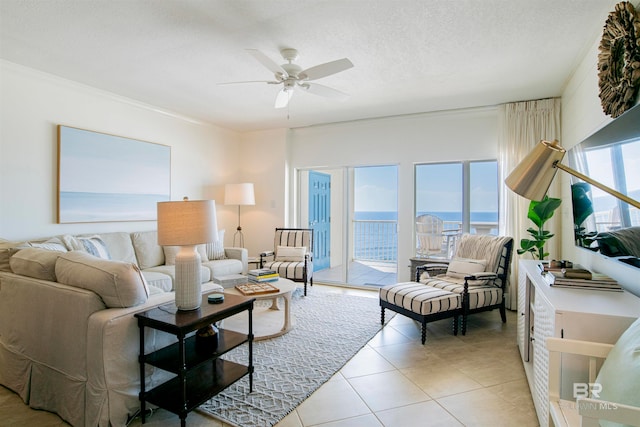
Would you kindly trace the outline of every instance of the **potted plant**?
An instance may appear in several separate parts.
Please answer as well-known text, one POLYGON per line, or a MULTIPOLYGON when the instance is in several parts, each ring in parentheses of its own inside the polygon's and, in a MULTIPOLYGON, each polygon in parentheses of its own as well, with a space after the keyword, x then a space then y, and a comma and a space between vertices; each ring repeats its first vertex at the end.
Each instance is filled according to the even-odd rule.
POLYGON ((529 227, 527 231, 533 239, 521 239, 520 246, 522 247, 516 251, 520 255, 530 252, 534 258, 542 260, 550 254, 544 251, 544 246, 547 240, 555 235, 544 229, 544 225, 553 215, 555 211, 561 204, 561 199, 546 196, 540 201, 531 201, 529 207, 528 214, 528 218, 535 224, 537 228, 529 227))

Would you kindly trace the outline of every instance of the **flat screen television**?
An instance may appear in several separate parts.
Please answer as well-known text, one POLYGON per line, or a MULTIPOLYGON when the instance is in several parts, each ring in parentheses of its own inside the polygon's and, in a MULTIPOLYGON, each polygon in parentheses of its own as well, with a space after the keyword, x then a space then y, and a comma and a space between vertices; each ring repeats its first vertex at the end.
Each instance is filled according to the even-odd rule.
MULTIPOLYGON (((572 177, 572 200, 575 242, 577 246, 601 253, 606 256, 618 259, 622 262, 640 268, 640 210, 579 179, 572 177)), ((569 166, 598 181, 636 200, 640 200, 640 105, 636 105, 582 142, 571 149, 568 154, 569 166)))

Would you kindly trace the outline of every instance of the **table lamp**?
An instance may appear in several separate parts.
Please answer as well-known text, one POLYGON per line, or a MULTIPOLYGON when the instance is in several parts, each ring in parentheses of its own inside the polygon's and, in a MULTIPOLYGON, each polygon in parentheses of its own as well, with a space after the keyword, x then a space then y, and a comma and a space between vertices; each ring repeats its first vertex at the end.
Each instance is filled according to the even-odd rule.
POLYGON ((240 209, 241 205, 255 205, 254 188, 253 183, 242 183, 238 184, 225 184, 225 198, 224 205, 238 205, 238 224, 236 233, 234 235, 233 246, 236 247, 236 237, 239 243, 238 247, 244 247, 244 238, 240 222, 240 209))
POLYGON ((506 185, 514 192, 530 200, 539 201, 543 199, 558 169, 562 170, 585 181, 623 201, 635 207, 640 208, 639 202, 561 163, 566 151, 557 140, 551 141, 542 140, 514 169, 505 180, 506 185))
POLYGON ((204 200, 190 201, 186 198, 182 201, 157 202, 158 244, 162 246, 181 246, 175 260, 175 304, 179 310, 194 310, 199 308, 201 303, 201 258, 195 245, 211 242, 217 239, 217 227, 215 201, 211 200, 204 200))

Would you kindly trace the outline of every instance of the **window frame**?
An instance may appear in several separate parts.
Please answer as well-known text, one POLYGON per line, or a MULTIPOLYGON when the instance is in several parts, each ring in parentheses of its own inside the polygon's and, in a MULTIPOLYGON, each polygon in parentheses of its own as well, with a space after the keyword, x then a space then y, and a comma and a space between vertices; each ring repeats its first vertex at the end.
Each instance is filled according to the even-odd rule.
MULTIPOLYGON (((422 162, 414 164, 414 188, 413 195, 414 205, 413 209, 414 219, 418 214, 418 168, 422 166, 451 165, 462 165, 462 209, 461 214, 462 225, 462 233, 470 233, 471 227, 471 165, 481 163, 494 163, 496 167, 496 180, 495 184, 496 204, 496 209, 498 216, 496 224, 496 230, 499 226, 500 216, 500 211, 499 170, 498 159, 484 159, 482 160, 465 160, 453 161, 431 162, 422 162)), ((415 233, 415 220, 414 222, 414 235, 415 233)))

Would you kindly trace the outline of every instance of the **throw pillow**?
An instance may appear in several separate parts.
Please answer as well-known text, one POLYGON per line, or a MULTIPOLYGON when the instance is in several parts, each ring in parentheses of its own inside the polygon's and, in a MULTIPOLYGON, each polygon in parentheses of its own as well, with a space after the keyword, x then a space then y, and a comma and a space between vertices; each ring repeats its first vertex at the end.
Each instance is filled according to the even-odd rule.
POLYGON ((55 251, 34 247, 21 249, 10 258, 9 263, 12 271, 16 274, 43 280, 56 281, 55 269, 55 265, 58 258, 62 253, 61 251, 55 251))
MULTIPOLYGON (((640 408, 640 317, 622 334, 603 363, 595 382, 601 386, 601 390, 596 398, 605 401, 624 404, 640 408)), ((601 420, 600 425, 604 427, 620 426, 620 424, 601 420)))
POLYGON ((453 258, 450 262, 447 270, 446 275, 454 278, 462 279, 466 276, 476 273, 484 272, 486 267, 486 261, 482 260, 463 258, 453 258))
POLYGON ((51 251, 66 252, 67 248, 62 240, 56 237, 49 239, 44 242, 29 242, 28 245, 35 248, 39 248, 49 250, 51 251))
POLYGON ((225 230, 223 229, 218 231, 218 240, 214 242, 208 243, 206 245, 207 260, 217 260, 226 259, 224 248, 224 238, 225 230))
POLYGON ((93 236, 87 237, 77 237, 77 241, 82 245, 83 250, 97 257, 104 259, 111 259, 108 249, 104 241, 97 235, 93 236))
POLYGON ((100 296, 107 308, 123 308, 136 306, 144 303, 148 300, 149 291, 140 270, 135 264, 119 261, 102 259, 82 251, 72 251, 59 255, 55 265, 55 273, 59 283, 86 289, 94 292, 100 296))
POLYGON ((306 252, 306 247, 277 246, 275 261, 279 261, 300 262, 304 261, 305 256, 306 252))

